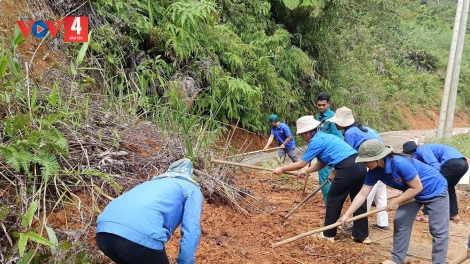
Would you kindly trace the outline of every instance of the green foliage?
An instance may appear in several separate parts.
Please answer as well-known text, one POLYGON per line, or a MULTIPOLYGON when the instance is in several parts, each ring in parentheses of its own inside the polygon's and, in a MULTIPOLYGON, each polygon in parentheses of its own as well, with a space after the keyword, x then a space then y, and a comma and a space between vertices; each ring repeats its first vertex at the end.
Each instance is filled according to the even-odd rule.
POLYGON ((49 247, 51 247, 51 252, 54 256, 57 252, 57 247, 59 244, 57 237, 54 231, 51 227, 47 226, 46 225, 46 229, 49 239, 49 241, 54 245, 49 247))
POLYGON ((205 118, 201 113, 191 114, 189 107, 191 103, 190 98, 184 97, 181 93, 181 83, 177 82, 173 82, 170 89, 165 92, 169 102, 165 105, 159 105, 155 116, 157 124, 168 137, 173 137, 176 135, 181 135, 184 142, 184 146, 186 151, 185 156, 193 160, 193 161, 203 153, 207 152, 208 148, 213 145, 223 130, 219 123, 215 121, 214 116, 211 112, 205 118))
POLYGON ((197 56, 200 50, 204 50, 204 40, 206 37, 205 32, 207 32, 206 28, 213 26, 216 12, 215 5, 213 2, 204 0, 202 1, 177 1, 170 5, 167 9, 168 16, 170 17, 169 22, 166 26, 165 30, 166 44, 166 49, 173 49, 177 57, 183 60, 187 59, 192 55, 197 56))
POLYGON ((34 200, 28 208, 26 212, 23 216, 22 224, 20 225, 24 228, 29 228, 33 219, 34 213, 36 212, 39 202, 38 200, 34 200))
POLYGON ((25 254, 17 264, 26 264, 30 263, 30 261, 32 257, 35 252, 35 250, 29 250, 31 251, 27 251, 29 252, 25 254))
MULTIPOLYGON (((149 24, 153 15, 152 11, 144 13, 148 20, 145 27, 138 25, 124 17, 125 26, 131 28, 130 32, 138 32, 141 39, 133 38, 134 48, 140 49, 159 58, 164 50, 166 57, 165 62, 160 64, 166 73, 178 73, 180 68, 190 67, 195 74, 201 86, 199 94, 192 109, 193 114, 200 112, 214 114, 218 120, 228 123, 240 118, 242 126, 258 131, 265 129, 265 115, 275 112, 282 116, 295 112, 296 117, 301 115, 300 106, 306 92, 300 85, 314 76, 314 60, 299 48, 291 44, 292 34, 281 27, 277 28, 269 18, 271 4, 265 1, 251 0, 252 1, 226 2, 219 3, 220 10, 215 2, 207 1, 198 2, 178 1, 168 5, 162 2, 152 2, 149 9, 154 10, 158 9, 161 18, 153 24, 149 24), (146 49, 146 42, 156 41, 152 49, 146 49), (168 59, 173 61, 173 67, 168 67, 168 59), (237 4, 251 6, 248 10, 237 4)), ((168 85, 175 78, 149 66, 149 58, 140 63, 137 68, 145 68, 145 76, 139 74, 139 95, 141 90, 147 91, 153 86, 161 89, 164 84, 168 85), (150 83, 151 79, 158 79, 158 83, 150 83), (146 76, 157 76, 157 78, 147 78, 146 76)), ((97 1, 99 9, 103 15, 112 10, 119 12, 125 7, 134 9, 137 4, 132 1, 120 2, 97 1)), ((93 43, 89 45, 96 52, 106 51, 115 55, 124 51, 119 47, 113 49, 111 43, 93 43)), ((145 101, 144 105, 149 105, 149 100, 143 96, 138 96, 145 101)), ((116 36, 116 38, 128 38, 131 35, 116 36)), ((164 91, 158 94, 166 98, 164 91)), ((151 104, 155 104, 157 100, 153 100, 151 104)), ((112 56, 112 62, 117 56, 112 56)), ((117 86, 127 86, 123 83, 117 86)), ((119 60, 125 60, 122 56, 119 60)))
POLYGON ((21 226, 24 231, 19 233, 19 237, 18 246, 20 257, 23 257, 24 261, 26 261, 32 257, 29 251, 25 256, 24 254, 28 240, 30 240, 43 245, 54 246, 54 244, 49 241, 38 234, 31 231, 27 231, 30 227, 34 214, 38 208, 39 200, 34 200, 28 208, 24 215, 22 217, 22 221, 21 226))
MULTIPOLYGON (((352 108, 359 120, 381 131, 406 128, 409 124, 403 121, 403 112, 421 108, 435 108, 439 107, 440 89, 443 85, 456 2, 450 1, 406 1, 285 0, 281 1, 243 0, 228 1, 224 0, 195 2, 183 0, 173 2, 163 1, 149 1, 99 0, 94 4, 110 24, 99 29, 94 41, 90 43, 92 52, 106 61, 104 70, 108 76, 106 92, 110 99, 117 96, 122 104, 128 94, 138 94, 138 101, 133 109, 142 108, 151 113, 160 100, 167 101, 166 91, 178 75, 191 76, 197 84, 198 95, 190 112, 214 115, 216 119, 226 123, 240 119, 242 126, 255 131, 266 130, 265 116, 274 112, 291 125, 301 115, 316 113, 315 96, 322 91, 329 92, 333 99, 333 109, 344 105, 352 108), (138 69, 137 74, 125 74, 133 69, 138 69), (144 54, 138 61, 132 58, 144 54), (131 65, 128 71, 121 65, 131 65), (114 22, 119 16, 119 23, 114 22)), ((460 89, 457 110, 465 110, 470 94, 466 89, 460 89)), ((470 79, 464 74, 470 72, 469 67, 463 64, 461 81, 462 88, 470 79)))
POLYGON ((51 247, 55 245, 48 240, 36 233, 30 231, 25 233, 20 233, 20 238, 18 243, 19 247, 20 256, 23 257, 26 247, 28 240, 30 240, 42 245, 51 246, 51 247))
POLYGON ((68 151, 68 142, 60 132, 53 125, 56 117, 52 115, 44 119, 38 120, 38 123, 33 123, 33 119, 30 119, 29 114, 8 117, 5 122, 5 135, 10 138, 10 143, 5 146, 0 146, 0 152, 8 164, 18 172, 22 172, 28 175, 32 174, 31 165, 37 165, 40 167, 42 176, 45 182, 48 182, 50 176, 58 174, 60 167, 54 153, 59 153, 67 155, 68 151), (36 129, 36 125, 39 125, 40 129, 36 129))

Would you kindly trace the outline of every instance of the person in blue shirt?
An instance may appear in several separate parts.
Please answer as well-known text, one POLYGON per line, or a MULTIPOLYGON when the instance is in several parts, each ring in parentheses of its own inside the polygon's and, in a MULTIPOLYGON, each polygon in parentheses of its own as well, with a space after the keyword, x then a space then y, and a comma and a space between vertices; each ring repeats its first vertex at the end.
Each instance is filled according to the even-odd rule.
POLYGON ((290 129, 285 123, 280 122, 278 116, 274 114, 269 116, 268 120, 271 126, 270 132, 270 136, 266 145, 263 150, 266 150, 272 142, 274 138, 276 139, 280 148, 278 151, 278 155, 281 160, 285 160, 286 153, 293 162, 297 162, 298 160, 296 152, 296 147, 294 138, 290 129))
MULTIPOLYGON (((326 133, 334 135, 342 139, 342 135, 341 131, 336 128, 335 124, 327 121, 329 119, 334 116, 334 112, 330 108, 330 97, 326 92, 321 92, 317 97, 317 107, 320 113, 316 115, 316 120, 322 122, 322 131, 326 133)), ((319 183, 322 184, 327 180, 328 176, 332 172, 332 167, 327 166, 318 172, 319 178, 319 183)), ((319 205, 323 207, 327 204, 327 195, 330 188, 331 184, 327 184, 322 188, 322 192, 324 203, 319 205)), ((325 210, 321 210, 320 213, 325 213, 325 210)))
POLYGON ((467 247, 467 258, 470 258, 470 235, 469 237, 467 247))
MULTIPOLYGON (((455 187, 468 170, 469 168, 466 157, 456 149, 446 145, 440 144, 425 144, 418 147, 414 141, 409 141, 403 144, 403 152, 431 166, 440 172, 447 181, 449 196, 450 220, 459 220, 460 218, 458 214, 458 204, 455 187)), ((424 215, 416 217, 416 220, 427 222, 428 220, 428 212, 424 209, 424 215)))
MULTIPOLYGON (((357 151, 363 142, 370 139, 376 139, 382 142, 378 132, 368 127, 362 125, 355 120, 350 109, 346 107, 337 108, 335 115, 327 121, 329 121, 335 124, 338 130, 342 130, 344 135, 344 140, 357 151)), ((374 186, 367 198, 367 211, 369 211, 373 200, 377 208, 387 207, 387 192, 386 185, 379 180, 374 186)), ((377 223, 373 223, 371 226, 376 229, 384 231, 387 231, 389 224, 387 211, 382 211, 377 214, 377 223)), ((342 230, 349 230, 352 228, 344 225, 342 230)))
POLYGON ((193 168, 191 160, 185 158, 172 163, 167 172, 137 186, 113 200, 97 218, 96 242, 100 250, 115 262, 119 264, 144 264, 148 263, 169 264, 165 249, 166 244, 177 227, 181 224, 181 238, 178 256, 176 260, 178 264, 195 264, 195 253, 198 246, 201 232, 200 221, 203 197, 198 184, 192 178, 192 172, 193 168))
POLYGON ((393 188, 403 191, 402 195, 388 202, 387 211, 396 210, 394 221, 394 230, 392 258, 383 262, 387 264, 396 263, 404 263, 410 240, 414 219, 421 207, 426 207, 429 212, 429 229, 433 238, 432 253, 432 264, 446 263, 446 257, 449 239, 449 210, 447 186, 447 182, 439 172, 428 165, 403 154, 394 153, 392 148, 375 139, 370 139, 361 144, 356 162, 365 164, 369 169, 362 188, 342 217, 337 220, 344 225, 351 214, 361 207, 372 188, 379 180, 393 188), (399 206, 399 205, 414 198, 412 202, 399 206))
MULTIPOLYGON (((332 182, 331 187, 328 193, 328 202, 326 205, 326 213, 324 223, 325 226, 335 223, 339 217, 345 200, 348 195, 352 201, 359 191, 364 181, 366 173, 366 168, 364 164, 354 163, 358 154, 355 150, 341 139, 333 135, 324 132, 320 130, 320 126, 321 122, 315 120, 313 116, 304 116, 297 120, 297 133, 300 134, 304 141, 308 143, 308 147, 301 160, 295 163, 276 168, 273 172, 275 174, 281 174, 286 171, 292 171, 304 168, 309 163, 315 158, 319 161, 314 165, 303 170, 299 175, 304 176, 328 166, 334 167, 337 174, 330 174, 328 179, 332 182)), ((367 217, 354 222, 352 234, 354 241, 364 243, 370 243, 367 217)), ((337 232, 336 227, 319 234, 316 238, 324 238, 333 242, 337 232)), ((366 204, 364 201, 353 214, 356 215, 361 214, 366 212, 366 204)))

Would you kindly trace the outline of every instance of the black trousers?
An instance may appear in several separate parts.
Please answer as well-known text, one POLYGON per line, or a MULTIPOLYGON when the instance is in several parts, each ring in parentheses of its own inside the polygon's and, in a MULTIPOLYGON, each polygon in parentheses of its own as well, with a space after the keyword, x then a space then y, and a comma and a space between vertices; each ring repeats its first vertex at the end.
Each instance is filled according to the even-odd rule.
MULTIPOLYGON (((328 202, 326 206, 325 226, 336 223, 340 216, 346 198, 349 194, 351 201, 356 197, 363 185, 367 171, 366 166, 362 163, 355 163, 355 160, 358 154, 355 154, 342 161, 334 167, 337 171, 336 175, 331 185, 327 198, 328 202)), ((367 217, 354 221, 352 236, 357 239, 363 239, 369 237, 368 222, 367 217)), ((367 205, 366 200, 361 207, 354 212, 354 216, 367 212, 367 205)), ((332 237, 336 236, 337 230, 336 228, 322 232, 327 237, 332 237)))
POLYGON ((109 233, 101 232, 96 234, 96 241, 99 249, 107 256, 117 264, 169 264, 169 261, 165 251, 165 249, 161 250, 155 250, 138 244, 119 236, 109 233))
MULTIPOLYGON (((442 174, 447 181, 448 185, 449 201, 449 211, 451 216, 458 215, 458 203, 456 194, 455 187, 463 176, 464 176, 467 171, 469 167, 466 158, 461 158, 457 159, 451 159, 445 162, 441 167, 440 173, 442 174)), ((423 210, 424 214, 429 214, 425 208, 423 210)))

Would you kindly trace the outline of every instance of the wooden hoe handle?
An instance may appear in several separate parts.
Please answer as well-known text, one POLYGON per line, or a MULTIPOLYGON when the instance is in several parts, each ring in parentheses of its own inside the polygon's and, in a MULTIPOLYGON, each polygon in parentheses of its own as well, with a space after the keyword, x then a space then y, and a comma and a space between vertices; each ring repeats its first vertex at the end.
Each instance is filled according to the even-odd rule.
MULTIPOLYGON (((215 159, 211 159, 211 163, 225 164, 230 165, 244 167, 248 168, 261 170, 273 172, 274 170, 269 168, 265 168, 263 167, 251 165, 240 163, 232 162, 221 160, 215 159)), ((287 171, 283 173, 286 174, 295 176, 299 176, 299 173, 293 172, 289 172, 287 171)))
MULTIPOLYGON (((312 230, 307 232, 293 237, 276 243, 273 243, 272 246, 274 248, 285 244, 299 239, 310 235, 328 230, 335 228, 341 225, 340 221, 335 223, 318 229, 312 230)), ((370 215, 378 213, 382 211, 386 210, 385 206, 384 208, 382 208, 367 212, 348 219, 346 222, 351 222, 359 219, 364 218, 370 215)), ((411 199, 407 201, 399 205, 402 205, 410 203, 414 201, 414 199, 411 199)))

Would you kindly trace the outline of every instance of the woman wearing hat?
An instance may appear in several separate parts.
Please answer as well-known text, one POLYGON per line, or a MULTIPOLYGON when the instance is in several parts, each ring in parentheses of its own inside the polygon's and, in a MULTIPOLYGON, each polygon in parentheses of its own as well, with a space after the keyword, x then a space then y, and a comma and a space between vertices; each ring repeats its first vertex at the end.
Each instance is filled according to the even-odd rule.
MULTIPOLYGON (((418 147, 414 141, 409 141, 403 144, 403 152, 431 166, 440 172, 447 181, 449 196, 450 220, 459 220, 460 218, 458 214, 458 204, 455 191, 455 187, 468 170, 469 166, 465 157, 456 149, 446 145, 440 144, 425 144, 418 147)), ((423 209, 424 215, 422 216, 416 217, 416 220, 428 222, 428 213, 426 209, 423 209)))
POLYGON ((345 213, 338 221, 345 224, 351 214, 361 207, 371 190, 373 185, 379 180, 393 188, 403 191, 403 194, 387 203, 387 211, 396 210, 394 221, 394 234, 392 254, 392 259, 381 263, 404 263, 409 244, 414 219, 422 205, 429 210, 429 229, 433 238, 432 255, 432 263, 445 264, 449 238, 449 212, 447 184, 444 178, 439 172, 428 165, 405 155, 392 152, 392 148, 375 139, 371 139, 364 142, 359 149, 359 156, 355 161, 359 163, 365 163, 369 170, 362 188, 345 213), (398 207, 398 205, 413 198, 413 202, 398 207))
MULTIPOLYGON (((338 130, 342 130, 344 133, 344 141, 354 148, 357 151, 363 142, 370 139, 376 139, 382 142, 381 138, 376 131, 368 127, 362 125, 355 120, 350 109, 346 107, 340 107, 336 112, 332 118, 328 119, 329 122, 335 123, 338 130)), ((387 192, 385 184, 380 181, 378 181, 372 189, 367 199, 367 211, 369 211, 371 207, 372 201, 374 201, 377 208, 387 207, 387 192)), ((388 211, 382 211, 377 214, 377 223, 372 224, 372 227, 387 232, 389 223, 388 218, 388 211)))
MULTIPOLYGON (((333 135, 325 133, 319 129, 320 121, 315 120, 313 116, 304 116, 297 120, 297 134, 300 134, 304 141, 308 143, 308 147, 300 161, 292 164, 276 168, 274 174, 281 174, 285 171, 291 171, 303 168, 316 157, 318 162, 314 165, 306 169, 301 173, 303 175, 317 171, 328 165, 335 168, 337 174, 330 174, 329 178, 332 182, 331 187, 328 193, 328 202, 326 206, 325 225, 334 224, 339 217, 345 200, 348 195, 352 201, 361 188, 365 178, 366 168, 363 164, 355 163, 357 152, 349 145, 341 139, 333 135)), ((367 217, 354 222, 353 230, 352 234, 355 241, 363 243, 369 243, 371 242, 368 236, 368 222, 367 217)), ((319 234, 318 238, 325 238, 333 242, 337 232, 336 228, 319 234)), ((362 214, 366 212, 366 203, 364 202, 355 210, 354 215, 362 214)))

